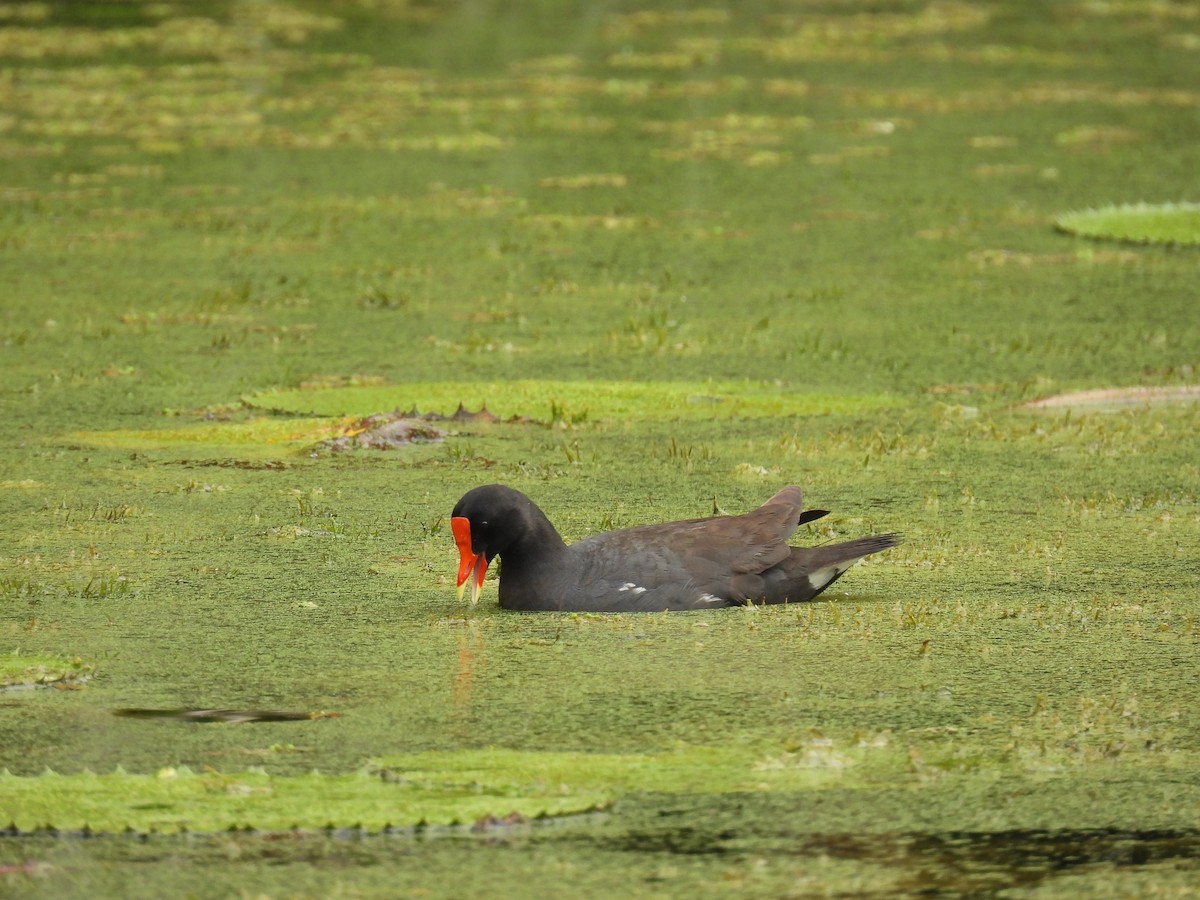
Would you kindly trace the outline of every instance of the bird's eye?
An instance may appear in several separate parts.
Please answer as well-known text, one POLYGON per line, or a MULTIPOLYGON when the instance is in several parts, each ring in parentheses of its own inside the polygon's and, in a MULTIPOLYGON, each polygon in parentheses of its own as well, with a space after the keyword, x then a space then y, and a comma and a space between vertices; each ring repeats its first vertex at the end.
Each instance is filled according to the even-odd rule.
POLYGON ((485 519, 485 521, 480 522, 480 527, 481 529, 485 529, 488 527, 488 523, 485 519))

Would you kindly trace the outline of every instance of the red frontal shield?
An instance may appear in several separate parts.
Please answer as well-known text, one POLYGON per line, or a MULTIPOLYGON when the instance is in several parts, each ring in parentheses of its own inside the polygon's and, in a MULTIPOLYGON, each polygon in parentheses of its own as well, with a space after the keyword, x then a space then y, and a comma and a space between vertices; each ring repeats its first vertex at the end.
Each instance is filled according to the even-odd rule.
POLYGON ((471 578, 471 603, 477 602, 485 578, 488 562, 485 554, 476 554, 473 549, 470 522, 466 517, 452 517, 451 526, 460 555, 460 564, 457 577, 457 596, 461 601, 467 580, 471 578))

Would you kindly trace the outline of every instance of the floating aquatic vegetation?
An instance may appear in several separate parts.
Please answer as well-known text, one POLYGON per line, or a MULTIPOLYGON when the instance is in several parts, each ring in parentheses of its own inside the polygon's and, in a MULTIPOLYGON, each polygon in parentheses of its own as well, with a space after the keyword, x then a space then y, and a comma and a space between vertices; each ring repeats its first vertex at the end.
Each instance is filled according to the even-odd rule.
POLYGON ((1147 21, 1195 20, 1200 18, 1200 11, 1194 5, 1183 0, 1087 0, 1074 5, 1082 12, 1090 16, 1135 19, 1147 21))
POLYGON ((654 228, 658 224, 654 218, 613 214, 583 214, 547 213, 525 215, 516 220, 518 224, 558 231, 563 230, 596 229, 608 231, 621 231, 654 228))
POLYGON ((511 71, 518 74, 537 73, 562 73, 574 71, 584 66, 584 60, 576 54, 568 53, 559 53, 515 62, 510 67, 511 71))
POLYGON ((651 134, 666 134, 686 146, 655 149, 652 155, 675 162, 715 159, 736 161, 751 165, 779 164, 791 157, 789 151, 774 149, 782 144, 786 135, 811 128, 812 120, 805 116, 778 116, 729 114, 718 118, 689 120, 649 121, 642 124, 642 130, 651 134))
POLYGON ((1129 251, 1118 251, 1046 253, 1039 254, 1003 249, 971 250, 967 255, 968 261, 980 268, 988 268, 1013 266, 1023 268, 1048 265, 1094 265, 1107 264, 1128 265, 1142 263, 1141 257, 1136 253, 1129 251))
POLYGON ((1166 46, 1191 51, 1196 51, 1200 50, 1200 34, 1183 32, 1173 32, 1163 36, 1162 41, 1166 46))
POLYGON ((70 439, 89 446, 115 447, 139 450, 174 448, 199 448, 206 445, 218 446, 244 453, 278 453, 308 445, 337 435, 343 423, 339 418, 295 418, 281 419, 259 416, 238 421, 215 421, 186 427, 75 432, 69 435, 70 439))
POLYGON ((1055 137, 1055 143, 1062 146, 1100 146, 1116 143, 1128 143, 1138 141, 1144 138, 1142 133, 1133 129, 1116 126, 1094 126, 1082 125, 1058 133, 1055 137))
POLYGON ((1067 233, 1098 239, 1109 239, 1132 243, 1159 244, 1185 246, 1200 246, 1200 203, 1182 202, 1159 204, 1140 203, 1119 205, 1063 214, 1056 221, 1056 226, 1067 233))
POLYGON ((1070 104, 1115 107, 1163 106, 1170 108, 1194 108, 1200 105, 1200 92, 1181 88, 1155 88, 1129 87, 1094 83, 1053 81, 1012 88, 989 87, 948 92, 921 87, 846 87, 838 90, 838 94, 845 105, 857 108, 889 108, 939 114, 976 111, 1003 110, 1035 105, 1070 104))
POLYGON ((426 420, 401 416, 376 416, 366 420, 369 424, 348 434, 320 442, 317 446, 336 452, 343 452, 354 449, 389 450, 415 443, 441 442, 446 432, 426 420))
MULTIPOLYGON (((16 652, 0 655, 0 690, 24 687, 54 687, 67 688, 79 686, 90 679, 94 672, 94 666, 86 663, 79 657, 65 657, 46 655, 29 655, 16 652)), ((16 584, 3 584, 4 588, 14 588, 16 584)), ((2 593, 11 593, 9 589, 2 593)))
POLYGON ((610 55, 607 60, 608 65, 615 68, 676 70, 692 69, 701 66, 714 64, 718 59, 718 55, 713 47, 682 49, 653 52, 638 52, 626 49, 610 55))
POLYGON ((982 178, 1002 178, 1026 176, 1034 174, 1036 169, 1033 165, 1024 163, 1003 163, 999 164, 985 164, 974 167, 971 171, 972 175, 982 178))
POLYGON ((865 159, 872 159, 889 156, 892 150, 888 147, 881 145, 864 145, 860 146, 849 146, 833 152, 809 154, 808 161, 815 165, 844 165, 852 160, 865 159))
POLYGON ((767 384, 751 382, 671 382, 518 380, 499 382, 430 382, 380 386, 342 387, 316 391, 294 390, 267 391, 242 398, 252 408, 288 413, 371 416, 379 409, 454 409, 464 403, 483 404, 501 418, 526 416, 533 420, 552 421, 554 408, 569 408, 586 414, 588 421, 678 418, 723 419, 741 417, 824 414, 831 412, 888 408, 896 401, 886 395, 845 395, 793 391, 767 384))
POLYGON ((1017 138, 1010 136, 988 135, 980 135, 968 138, 968 145, 975 149, 1005 149, 1017 146, 1018 142, 1017 138))
POLYGON ((628 183, 628 177, 622 174, 612 173, 597 173, 568 176, 560 176, 546 177, 539 179, 539 185, 545 187, 567 189, 576 189, 596 187, 626 187, 628 183))
POLYGON ((336 452, 343 452, 354 449, 383 450, 397 449, 415 443, 440 443, 448 433, 439 423, 465 424, 478 423, 492 424, 505 421, 511 424, 529 424, 532 420, 516 415, 503 421, 484 406, 475 412, 468 411, 461 403, 452 415, 433 413, 420 414, 416 409, 368 416, 346 425, 342 435, 320 442, 317 446, 336 452))
POLYGON ((901 42, 979 28, 990 20, 992 12, 981 5, 956 2, 934 2, 912 12, 885 13, 872 11, 848 15, 784 14, 767 16, 763 22, 771 29, 772 37, 742 37, 737 42, 740 49, 759 53, 768 60, 779 62, 824 60, 875 61, 890 58, 889 51, 901 42))
MULTIPOLYGON (((214 832, 232 828, 277 831, 355 826, 369 833, 401 827, 459 824, 511 817, 511 822, 607 808, 618 798, 648 792, 686 796, 833 789, 852 791, 941 785, 941 792, 980 791, 994 784, 997 767, 1015 765, 1054 773, 1059 790, 1103 789, 1108 778, 1119 783, 1149 766, 1165 770, 1189 765, 1191 755, 1173 751, 1169 733, 1139 720, 1135 696, 1119 694, 1080 702, 1077 714, 1058 714, 1040 699, 1028 717, 1013 724, 1011 744, 990 756, 962 756, 944 745, 940 729, 909 729, 902 735, 864 730, 843 738, 818 733, 774 748, 682 746, 660 753, 537 752, 493 747, 379 757, 354 774, 274 776, 260 769, 228 773, 169 766, 151 774, 112 773, 21 777, 0 772, 0 803, 16 831, 50 827, 58 831, 192 833, 214 832), (1105 763, 1104 776, 1090 775, 1086 763, 1097 760, 1105 763)), ((180 711, 176 710, 125 710, 123 716, 202 722, 306 721, 329 719, 328 714, 281 714, 219 710, 180 711)))
POLYGON ((727 9, 717 8, 700 8, 698 9, 666 10, 644 10, 621 14, 610 15, 605 22, 604 35, 611 40, 624 40, 641 35, 648 31, 666 28, 675 28, 683 26, 725 26, 729 24, 731 15, 727 9))
POLYGON ((505 751, 480 751, 476 753, 433 755, 409 760, 391 759, 379 766, 344 775, 272 776, 261 770, 224 773, 210 769, 198 773, 186 767, 168 767, 151 774, 112 773, 21 777, 0 773, 0 803, 9 822, 21 832, 46 827, 61 831, 166 833, 217 832, 233 828, 278 831, 356 826, 375 833, 393 827, 474 822, 515 812, 524 819, 589 811, 610 802, 613 793, 589 780, 583 785, 547 778, 548 770, 534 771, 531 764, 572 757, 579 763, 587 754, 517 754, 505 751))

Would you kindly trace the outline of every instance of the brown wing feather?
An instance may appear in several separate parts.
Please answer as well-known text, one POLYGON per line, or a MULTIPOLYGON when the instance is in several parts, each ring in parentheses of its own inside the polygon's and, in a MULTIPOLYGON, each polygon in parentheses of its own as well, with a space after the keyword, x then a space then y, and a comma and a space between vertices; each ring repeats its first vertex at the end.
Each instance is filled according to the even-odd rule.
POLYGON ((744 574, 761 572, 787 559, 792 550, 787 542, 798 526, 803 506, 803 492, 799 487, 792 485, 781 490, 757 509, 740 517, 733 517, 723 524, 738 530, 730 544, 740 542, 746 549, 731 561, 732 573, 744 574))

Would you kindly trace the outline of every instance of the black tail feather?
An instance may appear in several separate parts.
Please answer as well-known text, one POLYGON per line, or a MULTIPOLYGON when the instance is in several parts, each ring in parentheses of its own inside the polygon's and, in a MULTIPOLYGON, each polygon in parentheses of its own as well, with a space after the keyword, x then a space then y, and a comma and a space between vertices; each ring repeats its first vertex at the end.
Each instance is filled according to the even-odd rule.
POLYGON ((829 514, 829 510, 812 509, 801 511, 797 524, 802 525, 821 518, 829 514))

